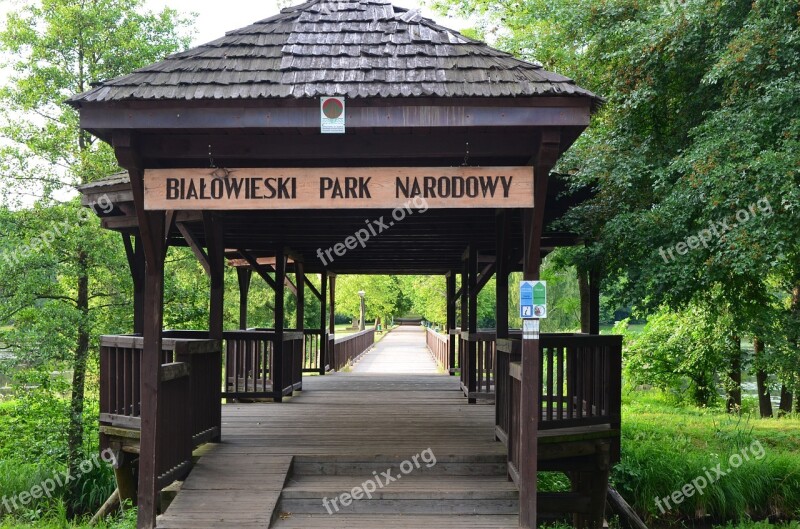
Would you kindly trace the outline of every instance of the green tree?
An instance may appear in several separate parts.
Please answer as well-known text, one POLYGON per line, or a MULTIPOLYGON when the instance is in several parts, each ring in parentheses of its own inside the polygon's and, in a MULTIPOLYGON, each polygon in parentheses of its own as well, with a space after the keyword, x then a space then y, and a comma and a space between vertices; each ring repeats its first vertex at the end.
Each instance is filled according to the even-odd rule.
MULTIPOLYGON (((141 0, 45 0, 31 3, 9 14, 0 33, 0 51, 12 58, 7 67, 14 73, 0 92, 3 110, 0 131, 3 141, 0 151, 0 177, 6 200, 21 205, 20 196, 38 196, 44 209, 65 192, 118 170, 111 149, 79 128, 77 113, 63 103, 69 96, 88 90, 95 82, 125 74, 138 67, 151 63, 189 43, 183 31, 186 21, 170 8, 157 13, 145 11, 141 0)), ((108 239, 88 232, 83 224, 67 236, 57 236, 52 243, 58 256, 49 261, 39 247, 30 260, 42 273, 30 288, 14 285, 4 293, 13 311, 45 305, 53 310, 33 317, 37 325, 30 328, 32 333, 43 326, 61 324, 58 333, 39 332, 30 341, 43 349, 50 347, 55 336, 61 340, 58 350, 69 351, 72 370, 68 460, 70 469, 75 472, 81 459, 84 434, 84 394, 93 326, 93 311, 104 304, 96 300, 110 298, 114 283, 96 284, 94 278, 104 263, 103 248, 108 239)), ((73 201, 61 218, 75 218, 79 205, 73 201)), ((28 231, 32 238, 29 245, 40 236, 28 231)), ((71 497, 78 493, 73 483, 71 497)))
MULTIPOLYGON (((796 321, 798 314, 798 242, 800 238, 800 209, 798 71, 800 60, 800 3, 786 0, 664 2, 660 0, 528 0, 517 4, 491 0, 439 0, 438 7, 474 17, 481 33, 496 38, 498 45, 524 58, 534 59, 606 97, 606 106, 595 115, 591 127, 562 159, 558 171, 571 175, 572 186, 591 186, 598 190, 594 198, 572 212, 560 228, 585 234, 590 244, 571 252, 571 262, 580 269, 600 268, 619 306, 635 305, 644 316, 666 306, 677 310, 699 304, 717 320, 731 322, 724 335, 760 334, 767 343, 786 345, 775 361, 786 367, 785 355, 800 359, 796 321), (776 313, 764 319, 763 312, 776 313)), ((732 373, 740 368, 742 352, 735 351, 725 359, 732 373)), ((796 374, 781 374, 786 385, 797 383, 796 374)))

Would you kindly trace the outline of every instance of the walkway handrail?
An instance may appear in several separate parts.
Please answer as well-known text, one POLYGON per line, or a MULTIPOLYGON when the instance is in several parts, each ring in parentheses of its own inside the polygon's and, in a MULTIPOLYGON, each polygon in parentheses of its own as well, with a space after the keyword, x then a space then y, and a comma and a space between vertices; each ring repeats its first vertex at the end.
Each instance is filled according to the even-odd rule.
MULTIPOLYGON (((573 335, 552 335, 542 334, 540 339, 539 380, 540 413, 538 418, 539 430, 546 430, 607 424, 611 430, 619 430, 621 413, 621 362, 622 336, 577 334, 573 335)), ((519 469, 520 410, 521 404, 521 340, 501 340, 498 344, 498 376, 506 379, 497 386, 496 434, 499 439, 505 442, 509 450, 510 460, 515 469, 519 469)), ((611 446, 611 462, 619 462, 619 439, 617 436, 611 446)))
POLYGON ((434 360, 440 368, 446 372, 449 372, 452 366, 450 365, 449 344, 450 336, 441 334, 427 327, 426 332, 426 344, 434 360))
MULTIPOLYGON (((201 338, 177 338, 167 337, 162 340, 160 392, 166 397, 159 412, 163 426, 159 433, 160 440, 157 445, 158 483, 164 486, 185 475, 190 467, 193 447, 219 436, 221 424, 221 397, 219 384, 221 368, 221 345, 219 341, 201 338)), ((127 430, 141 430, 141 364, 144 340, 140 335, 100 336, 100 401, 101 449, 110 448, 110 435, 127 430)))
POLYGON ((335 338, 333 342, 333 352, 331 366, 332 369, 338 371, 348 365, 352 365, 362 355, 370 349, 374 345, 375 339, 375 329, 371 328, 356 333, 339 338, 335 338))
POLYGON ((300 331, 284 330, 280 344, 275 329, 250 329, 246 330, 226 331, 223 335, 226 342, 226 389, 223 395, 228 398, 271 398, 279 400, 302 388, 302 362, 304 333, 300 331), (280 355, 275 353, 280 350, 280 355))
POLYGON ((461 368, 460 373, 462 390, 468 398, 468 402, 474 402, 477 397, 488 397, 494 394, 495 388, 495 348, 496 332, 492 331, 480 331, 475 333, 463 332, 459 335, 458 357, 461 368))

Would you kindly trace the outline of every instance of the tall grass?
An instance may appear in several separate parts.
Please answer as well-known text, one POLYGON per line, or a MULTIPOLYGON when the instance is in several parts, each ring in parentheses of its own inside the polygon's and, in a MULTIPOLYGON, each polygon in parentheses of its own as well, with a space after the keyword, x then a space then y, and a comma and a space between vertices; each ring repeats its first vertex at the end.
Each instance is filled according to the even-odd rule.
POLYGON ((612 471, 612 483, 634 508, 652 523, 665 524, 688 522, 716 523, 765 519, 791 520, 800 517, 800 438, 796 435, 800 427, 800 421, 796 418, 761 420, 746 416, 731 416, 720 410, 683 407, 655 392, 637 392, 626 394, 623 410, 622 461, 612 471), (715 474, 712 469, 718 464, 726 474, 707 486, 702 494, 679 495, 680 504, 671 499, 667 503, 662 501, 663 513, 654 499, 669 497, 697 478, 715 474), (750 459, 737 468, 730 468, 729 457, 748 450, 750 459), (756 459, 750 450, 754 443, 763 448, 763 458, 756 459))

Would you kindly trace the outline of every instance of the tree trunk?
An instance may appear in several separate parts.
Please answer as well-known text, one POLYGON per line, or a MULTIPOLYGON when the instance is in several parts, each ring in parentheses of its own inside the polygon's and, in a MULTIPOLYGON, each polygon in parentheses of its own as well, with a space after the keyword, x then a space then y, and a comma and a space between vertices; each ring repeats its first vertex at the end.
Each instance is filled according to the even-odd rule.
POLYGON ((779 417, 789 413, 791 413, 793 396, 791 392, 790 393, 785 385, 786 384, 782 384, 780 398, 778 415, 779 417))
POLYGON ((768 376, 766 372, 759 364, 764 348, 764 344, 758 337, 754 337, 753 341, 756 370, 756 377, 760 417, 763 418, 771 418, 773 415, 770 392, 767 383, 768 376))
MULTIPOLYGON (((89 331, 89 266, 87 253, 81 250, 78 259, 78 279, 77 306, 81 319, 78 326, 77 344, 73 365, 73 373, 71 389, 70 414, 68 429, 68 468, 72 477, 78 477, 81 473, 79 467, 85 456, 83 449, 84 425, 84 401, 85 381, 90 340, 89 331)), ((79 487, 80 483, 77 479, 70 482, 68 493, 68 510, 71 517, 77 514, 75 510, 80 493, 79 487)))
POLYGON ((591 300, 589 280, 589 273, 579 269, 577 273, 579 286, 581 322, 581 333, 589 333, 591 326, 591 307, 590 309, 591 300))
POLYGON ((728 376, 728 397, 726 407, 729 413, 734 412, 738 413, 741 409, 742 400, 741 399, 741 379, 742 371, 741 367, 742 363, 741 344, 741 338, 735 335, 732 339, 732 345, 730 362, 728 376))

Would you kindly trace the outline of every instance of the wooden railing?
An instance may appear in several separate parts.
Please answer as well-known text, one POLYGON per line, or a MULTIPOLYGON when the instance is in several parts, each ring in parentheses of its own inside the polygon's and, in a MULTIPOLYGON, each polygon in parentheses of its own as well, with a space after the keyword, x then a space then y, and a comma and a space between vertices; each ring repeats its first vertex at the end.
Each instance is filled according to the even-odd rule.
POLYGON ((482 331, 475 333, 462 332, 459 337, 458 356, 460 368, 461 388, 469 402, 473 403, 479 397, 489 397, 493 396, 495 389, 494 373, 495 369, 495 331, 482 331))
POLYGON ((318 329, 306 329, 302 331, 304 335, 304 344, 302 360, 302 372, 311 372, 323 374, 327 371, 328 360, 322 358, 322 349, 323 341, 328 338, 318 329))
MULTIPOLYGON (((221 398, 220 385, 221 347, 218 341, 200 338, 179 338, 165 337, 162 342, 159 423, 161 427, 159 434, 161 441, 157 446, 158 482, 163 486, 183 476, 190 468, 193 447, 219 436, 221 416, 220 412, 221 398)), ((102 336, 100 340, 100 404, 101 448, 110 448, 111 438, 117 434, 141 429, 141 367, 143 338, 139 336, 102 336)))
POLYGON ((352 365, 359 357, 370 349, 374 345, 375 337, 375 329, 368 329, 340 338, 336 338, 333 342, 333 354, 331 360, 331 369, 338 371, 348 365, 352 365))
POLYGON ((303 357, 304 337, 302 332, 285 330, 282 339, 279 343, 277 335, 273 329, 250 329, 238 331, 228 331, 223 334, 226 344, 225 375, 225 389, 223 396, 230 399, 253 399, 270 398, 278 400, 302 388, 303 357))
MULTIPOLYGON (((538 418, 539 430, 545 430, 600 425, 608 425, 610 429, 618 431, 620 426, 621 392, 621 356, 622 336, 576 335, 551 335, 543 334, 540 339, 539 382, 540 413, 538 418)), ((521 403, 521 340, 502 340, 498 345, 498 371, 496 429, 497 437, 508 446, 511 466, 519 470, 520 409, 521 403)), ((619 437, 615 436, 611 445, 611 462, 619 462, 619 437)))
POLYGON ((443 335, 429 328, 426 331, 426 344, 434 360, 441 369, 448 373, 451 368, 449 349, 449 335, 443 335))

